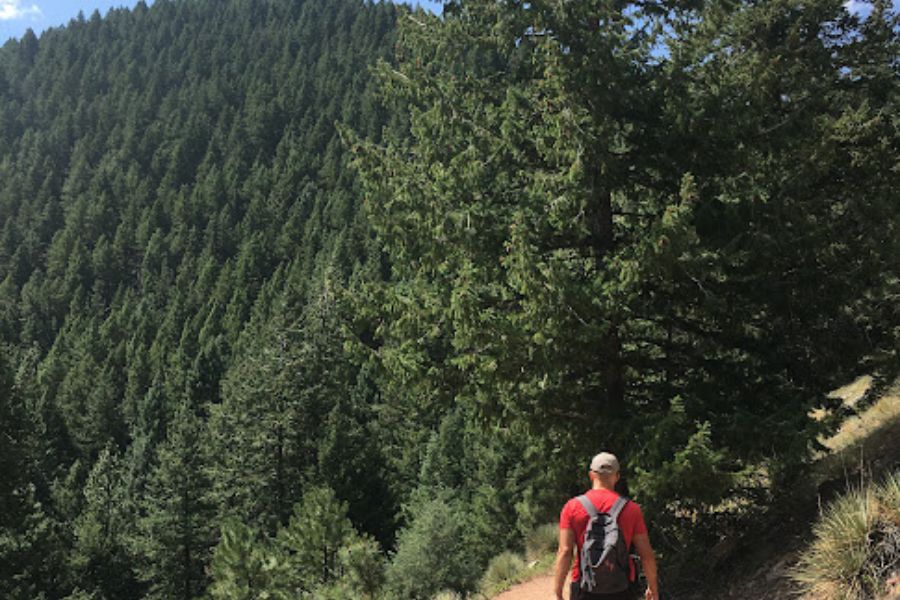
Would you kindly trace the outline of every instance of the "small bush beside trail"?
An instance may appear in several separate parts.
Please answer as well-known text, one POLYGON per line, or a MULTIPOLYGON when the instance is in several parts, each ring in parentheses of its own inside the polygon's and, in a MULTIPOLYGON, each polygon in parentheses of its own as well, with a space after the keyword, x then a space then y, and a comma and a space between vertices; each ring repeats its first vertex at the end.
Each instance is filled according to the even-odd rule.
POLYGON ((538 560, 549 554, 553 553, 557 550, 559 535, 559 529, 557 523, 548 523, 535 528, 532 532, 526 536, 525 543, 525 555, 528 561, 538 560))
POLYGON ((463 600, 463 596, 458 593, 453 591, 449 591, 445 590, 440 592, 431 599, 434 600, 463 600))
POLYGON ((488 591, 500 590, 512 584, 518 583, 527 567, 525 561, 521 555, 508 551, 495 556, 490 562, 483 576, 481 584, 481 590, 488 591))
POLYGON ((893 473, 884 483, 849 492, 830 505, 821 517, 814 530, 814 540, 801 557, 792 574, 792 578, 798 585, 803 597, 819 600, 860 600, 880 597, 884 592, 885 582, 900 565, 900 473, 893 473))

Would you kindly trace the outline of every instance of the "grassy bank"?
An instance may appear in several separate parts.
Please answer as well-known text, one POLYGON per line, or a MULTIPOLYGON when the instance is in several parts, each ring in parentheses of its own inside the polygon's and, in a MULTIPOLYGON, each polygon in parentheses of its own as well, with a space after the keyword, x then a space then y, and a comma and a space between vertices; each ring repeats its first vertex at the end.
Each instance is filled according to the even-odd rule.
POLYGON ((841 496, 829 505, 813 528, 814 539, 801 554, 798 562, 790 571, 791 578, 797 585, 802 597, 819 600, 859 600, 888 597, 888 581, 900 569, 900 471, 890 474, 881 484, 870 484, 841 496))

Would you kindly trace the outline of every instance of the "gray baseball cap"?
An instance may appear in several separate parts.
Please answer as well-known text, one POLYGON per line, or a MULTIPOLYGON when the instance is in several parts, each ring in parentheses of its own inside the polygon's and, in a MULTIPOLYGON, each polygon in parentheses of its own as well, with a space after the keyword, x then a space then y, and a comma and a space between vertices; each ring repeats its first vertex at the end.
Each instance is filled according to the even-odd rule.
POLYGON ((620 469, 618 460, 612 453, 602 452, 594 456, 590 464, 590 470, 599 473, 614 473, 619 472, 620 469))

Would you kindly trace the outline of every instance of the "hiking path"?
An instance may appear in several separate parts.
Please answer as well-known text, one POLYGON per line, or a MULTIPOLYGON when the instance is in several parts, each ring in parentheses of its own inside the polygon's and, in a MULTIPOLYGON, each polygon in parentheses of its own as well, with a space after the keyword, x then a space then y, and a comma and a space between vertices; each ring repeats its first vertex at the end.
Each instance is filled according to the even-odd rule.
MULTIPOLYGON (((543 575, 535 578, 512 587, 494 598, 493 600, 551 600, 553 597, 553 575, 543 575)), ((564 589, 564 597, 568 600, 568 582, 564 589)))

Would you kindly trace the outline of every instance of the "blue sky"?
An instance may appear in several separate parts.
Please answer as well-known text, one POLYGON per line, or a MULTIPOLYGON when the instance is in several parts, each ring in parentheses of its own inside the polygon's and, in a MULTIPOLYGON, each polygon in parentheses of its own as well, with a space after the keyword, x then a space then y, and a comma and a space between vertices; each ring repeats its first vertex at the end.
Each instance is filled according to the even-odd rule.
POLYGON ((0 45, 12 36, 18 38, 30 27, 38 34, 49 28, 66 24, 82 10, 87 18, 96 9, 105 15, 109 9, 125 6, 133 6, 138 0, 0 0, 0 45))
MULTIPOLYGON (((88 17, 97 9, 104 16, 110 8, 133 7, 139 0, 0 0, 0 46, 11 37, 20 38, 29 27, 39 34, 49 28, 65 25, 81 11, 88 17)), ((436 12, 440 10, 441 1, 418 0, 419 4, 436 12)), ((148 4, 152 4, 152 0, 145 0, 148 4)))
MULTIPOLYGON (((110 8, 133 7, 138 0, 0 0, 0 46, 11 37, 19 38, 30 27, 38 34, 49 28, 66 24, 81 11, 88 17, 97 9, 104 15, 110 8)), ((435 12, 439 12, 442 2, 433 0, 402 0, 408 3, 417 3, 435 12)), ((852 10, 859 10, 866 12, 866 5, 859 0, 846 0, 845 5, 852 10)), ((900 5, 900 0, 893 0, 892 4, 897 9, 900 5)), ((152 0, 146 0, 148 4, 152 4, 152 0)))

